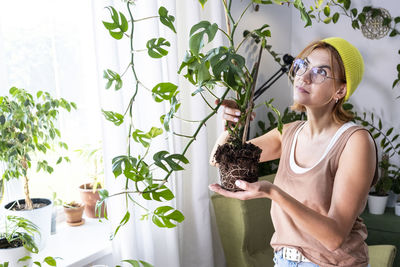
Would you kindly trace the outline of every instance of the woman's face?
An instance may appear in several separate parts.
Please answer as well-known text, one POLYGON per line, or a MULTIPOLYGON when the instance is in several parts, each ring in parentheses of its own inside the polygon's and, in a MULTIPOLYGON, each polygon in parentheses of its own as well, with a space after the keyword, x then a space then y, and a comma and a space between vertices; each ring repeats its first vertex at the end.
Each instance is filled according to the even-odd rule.
POLYGON ((330 54, 328 50, 321 48, 317 48, 310 53, 304 60, 304 62, 300 62, 300 69, 297 73, 305 72, 301 75, 295 75, 294 80, 294 102, 309 107, 321 107, 335 101, 335 82, 336 84, 336 89, 340 89, 340 84, 339 80, 332 79, 333 76, 332 69, 334 69, 336 77, 339 72, 339 67, 335 61, 333 61, 334 66, 331 66, 330 54))

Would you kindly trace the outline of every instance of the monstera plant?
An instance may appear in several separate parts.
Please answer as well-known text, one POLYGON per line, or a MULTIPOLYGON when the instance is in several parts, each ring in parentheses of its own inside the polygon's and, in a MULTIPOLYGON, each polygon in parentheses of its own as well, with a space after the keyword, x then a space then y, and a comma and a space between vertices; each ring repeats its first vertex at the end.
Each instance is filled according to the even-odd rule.
MULTIPOLYGON (((360 9, 352 8, 350 0, 313 1, 312 6, 306 7, 302 0, 250 0, 237 18, 232 15, 233 0, 220 0, 225 10, 226 25, 220 25, 206 20, 201 21, 190 27, 187 33, 189 37, 188 49, 178 68, 178 75, 181 75, 196 88, 191 95, 201 96, 211 111, 198 122, 196 130, 191 134, 176 133, 172 129, 172 121, 178 118, 179 111, 183 98, 177 85, 170 82, 154 81, 154 85, 148 85, 142 82, 136 71, 135 56, 142 51, 133 40, 141 21, 155 19, 172 32, 176 33, 175 19, 165 7, 161 6, 154 15, 146 18, 135 17, 136 13, 133 10, 137 1, 127 0, 125 10, 118 10, 112 6, 108 6, 109 18, 103 22, 105 28, 113 38, 121 42, 125 40, 129 45, 127 68, 122 74, 110 69, 105 70, 106 88, 113 88, 118 91, 125 86, 124 77, 129 70, 134 78, 133 91, 130 101, 123 114, 114 111, 102 110, 105 118, 118 126, 128 124, 129 134, 127 153, 116 157, 112 160, 113 172, 116 178, 125 180, 126 188, 120 192, 110 194, 107 190, 102 190, 99 205, 108 198, 125 193, 127 201, 137 202, 133 194, 146 200, 165 201, 173 199, 174 195, 166 185, 173 172, 184 170, 184 165, 189 163, 185 155, 207 121, 215 115, 226 99, 230 97, 241 112, 239 122, 233 127, 227 127, 230 137, 227 144, 217 153, 218 161, 230 160, 232 151, 250 146, 250 152, 245 152, 245 156, 257 163, 260 150, 246 143, 251 114, 254 107, 253 99, 262 55, 265 51, 274 57, 277 64, 283 65, 281 56, 273 50, 269 42, 272 34, 267 23, 242 33, 238 33, 238 26, 244 16, 253 7, 255 11, 262 5, 278 4, 284 8, 290 5, 297 9, 307 28, 312 22, 337 23, 340 17, 348 17, 353 29, 358 29, 365 21, 365 14, 375 10, 370 6, 360 9), (133 122, 134 113, 133 108, 138 94, 148 94, 149 90, 156 103, 166 103, 170 110, 160 116, 161 125, 155 125, 150 129, 139 129, 133 122), (161 137, 167 131, 188 141, 181 152, 173 153, 163 150, 155 152, 152 159, 149 155, 152 140, 161 137), (258 47, 256 63, 250 66, 246 59, 248 53, 241 48, 247 41, 258 47), (226 38, 228 45, 206 45, 212 42, 218 31, 226 38), (130 152, 133 144, 144 147, 143 153, 135 156, 130 152), (164 172, 164 178, 154 178, 154 168, 164 172), (226 89, 219 97, 215 91, 216 86, 226 89), (209 97, 214 97, 216 101, 209 101, 209 97)), ((160 227, 174 227, 185 218, 180 211, 170 206, 161 206, 153 210, 146 210, 143 218, 151 218, 154 223, 160 227)), ((145 50, 150 58, 162 58, 167 56, 171 43, 165 38, 160 36, 147 41, 145 50)), ((114 234, 129 220, 131 214, 127 210, 114 234)), ((268 99, 264 104, 278 114, 268 99)), ((199 0, 199 4, 206 5, 207 0, 199 0)), ((250 180, 256 179, 253 170, 250 180)), ((389 21, 398 23, 398 17, 389 21)), ((393 28, 393 37, 399 33, 393 28)), ((280 120, 277 128, 283 127, 280 120)), ((243 174, 238 173, 241 179, 243 174)), ((244 161, 243 165, 249 164, 244 161)))

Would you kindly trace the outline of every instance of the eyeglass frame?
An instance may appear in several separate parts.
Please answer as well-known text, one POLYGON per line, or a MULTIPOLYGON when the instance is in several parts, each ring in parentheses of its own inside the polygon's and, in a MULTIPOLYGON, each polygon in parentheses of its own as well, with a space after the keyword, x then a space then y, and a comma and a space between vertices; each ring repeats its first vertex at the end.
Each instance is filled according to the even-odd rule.
POLYGON ((291 76, 293 80, 295 76, 300 77, 304 75, 307 71, 310 71, 310 79, 312 83, 316 84, 320 84, 324 82, 327 78, 335 80, 339 80, 345 83, 347 81, 344 79, 331 77, 327 76, 326 72, 324 68, 329 67, 330 69, 330 66, 326 66, 326 65, 318 67, 311 67, 310 69, 309 62, 308 63, 307 60, 300 58, 298 58, 294 60, 290 71, 290 76, 291 76), (302 64, 307 66, 302 74, 295 73, 294 72, 296 62, 298 62, 301 61, 304 63, 302 64), (318 75, 323 77, 323 80, 320 82, 315 82, 313 78, 314 76, 312 74, 318 75), (320 70, 322 69, 325 73, 325 75, 312 71, 317 69, 320 70))

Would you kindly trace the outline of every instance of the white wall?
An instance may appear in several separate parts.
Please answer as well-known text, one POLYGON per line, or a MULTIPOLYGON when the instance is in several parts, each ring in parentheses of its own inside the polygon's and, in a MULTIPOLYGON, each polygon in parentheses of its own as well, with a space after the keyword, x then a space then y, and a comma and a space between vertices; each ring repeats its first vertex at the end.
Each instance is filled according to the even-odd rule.
MULTIPOLYGON (((291 41, 292 53, 296 54, 311 41, 318 39, 334 36, 341 37, 347 40, 359 49, 364 59, 365 65, 364 77, 361 83, 349 100, 355 107, 355 111, 373 113, 381 118, 385 129, 393 127, 400 132, 400 119, 398 115, 400 111, 400 100, 395 98, 400 95, 400 87, 398 86, 392 90, 392 84, 397 76, 396 66, 400 63, 400 55, 397 53, 400 48, 400 36, 392 37, 387 36, 377 40, 372 40, 365 38, 360 30, 353 30, 350 19, 344 16, 340 18, 338 24, 333 24, 313 23, 312 27, 304 28, 297 10, 292 8, 292 30, 291 41)), ((352 1, 354 7, 361 9, 362 6, 371 5, 374 7, 382 7, 388 10, 392 17, 400 16, 400 2, 397 0, 391 0, 383 1, 373 0, 371 1, 352 1)), ((400 163, 395 158, 396 164, 400 163)))
MULTIPOLYGON (((400 132, 400 119, 398 115, 400 111, 400 99, 395 98, 400 95, 400 87, 392 88, 392 84, 397 76, 396 66, 400 63, 400 56, 397 52, 400 48, 400 36, 392 37, 387 36, 378 40, 372 40, 365 38, 360 30, 353 30, 350 19, 342 15, 336 24, 328 24, 313 22, 313 26, 305 28, 305 24, 300 18, 299 10, 291 7, 274 5, 260 5, 260 10, 250 12, 244 18, 243 23, 238 30, 241 34, 244 29, 254 29, 266 23, 270 25, 272 37, 268 40, 275 51, 282 54, 289 53, 294 56, 298 53, 311 41, 333 36, 341 37, 349 41, 359 49, 364 58, 365 64, 365 71, 363 80, 349 101, 354 105, 357 111, 364 112, 372 112, 383 119, 385 129, 393 127, 400 132)), ((275 104, 282 112, 292 101, 292 92, 285 75, 260 97, 259 102, 271 97, 275 99, 275 104)), ((359 9, 363 6, 370 5, 387 9, 392 17, 400 16, 400 2, 396 0, 379 1, 375 0, 367 1, 353 1, 351 6, 359 9)), ((279 65, 273 61, 271 56, 265 53, 263 59, 263 63, 260 70, 259 85, 279 69, 279 65)), ((237 17, 248 1, 234 1, 234 13, 237 17)), ((257 120, 265 119, 265 108, 257 110, 257 120)), ((252 61, 256 53, 249 50, 247 45, 248 63, 252 61)), ((253 125, 253 130, 257 127, 253 125)), ((312 1, 303 1, 307 3, 312 1)))

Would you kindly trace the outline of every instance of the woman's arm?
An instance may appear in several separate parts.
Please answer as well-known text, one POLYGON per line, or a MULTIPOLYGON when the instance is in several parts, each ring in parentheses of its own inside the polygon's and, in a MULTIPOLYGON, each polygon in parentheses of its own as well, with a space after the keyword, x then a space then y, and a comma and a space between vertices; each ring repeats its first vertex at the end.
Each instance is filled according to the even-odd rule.
MULTIPOLYGON (((276 128, 259 137, 247 141, 261 148, 262 152, 260 158, 260 162, 263 162, 276 159, 280 157, 281 153, 281 139, 282 135, 276 128)), ((233 125, 238 122, 240 115, 240 109, 235 108, 236 102, 228 100, 224 100, 223 107, 224 105, 222 118, 224 119, 225 123, 228 122, 228 125, 233 125)), ((219 145, 222 145, 227 142, 229 135, 228 131, 226 130, 220 135, 215 144, 211 152, 209 162, 213 166, 217 166, 214 157, 216 151, 219 145)), ((285 131, 289 124, 283 125, 283 132, 285 131)), ((253 118, 256 117, 254 113, 253 118)))
POLYGON ((349 139, 339 161, 339 167, 336 174, 330 208, 327 214, 321 214, 301 203, 282 190, 278 187, 266 181, 262 181, 254 183, 248 183, 241 180, 238 186, 246 191, 240 192, 233 192, 225 191, 217 185, 210 185, 211 190, 228 197, 238 198, 243 200, 247 199, 268 197, 279 205, 293 220, 301 229, 309 234, 319 241, 329 250, 333 251, 339 248, 349 234, 366 198, 374 175, 376 163, 375 154, 375 147, 372 139, 366 131, 356 131, 349 139))

